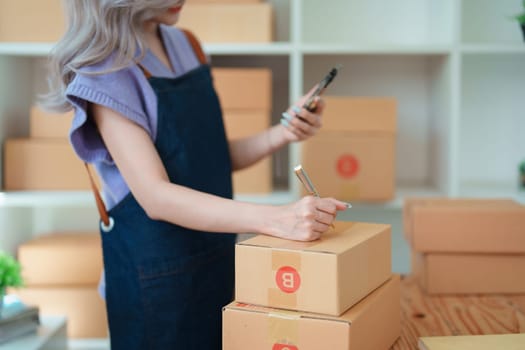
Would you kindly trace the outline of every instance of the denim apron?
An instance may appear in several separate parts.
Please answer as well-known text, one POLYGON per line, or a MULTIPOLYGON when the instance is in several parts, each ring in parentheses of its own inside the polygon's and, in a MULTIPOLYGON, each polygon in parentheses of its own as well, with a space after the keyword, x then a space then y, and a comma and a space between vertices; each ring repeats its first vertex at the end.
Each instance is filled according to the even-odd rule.
MULTIPOLYGON (((112 350, 152 349, 211 350, 221 350, 221 330, 222 307, 232 301, 234 296, 234 249, 236 235, 196 231, 165 222, 150 219, 131 193, 108 212, 114 224, 109 232, 102 231, 103 253, 106 278, 106 300, 112 350)), ((172 183, 226 198, 232 198, 231 165, 220 105, 213 86, 209 65, 203 65, 175 79, 150 77, 148 79, 158 99, 158 130, 155 145, 172 183)))

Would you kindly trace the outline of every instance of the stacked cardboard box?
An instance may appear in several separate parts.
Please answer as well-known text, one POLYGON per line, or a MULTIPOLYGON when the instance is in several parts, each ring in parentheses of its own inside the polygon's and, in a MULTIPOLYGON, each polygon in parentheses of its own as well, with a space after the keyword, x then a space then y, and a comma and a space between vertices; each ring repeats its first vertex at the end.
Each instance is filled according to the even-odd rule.
POLYGON ((9 191, 26 190, 85 190, 90 189, 89 179, 84 166, 75 154, 67 138, 73 115, 72 112, 64 114, 49 114, 34 106, 30 112, 30 134, 28 138, 13 138, 5 140, 4 155, 4 164, 3 168, 4 189, 9 191))
POLYGON ((98 293, 97 287, 102 269, 102 255, 100 237, 98 233, 55 233, 43 235, 20 245, 18 251, 18 259, 21 265, 25 287, 13 291, 27 304, 39 306, 41 315, 66 315, 68 320, 68 336, 74 338, 104 338, 108 337, 105 303, 98 293))
POLYGON ((484 199, 410 198, 404 202, 404 232, 412 250, 412 269, 426 293, 433 294, 525 293, 525 218, 525 207, 512 200, 502 199, 484 199))
POLYGON ((223 350, 255 349, 294 349, 375 350, 388 349, 400 335, 400 307, 399 276, 391 274, 391 231, 388 225, 365 223, 336 222, 335 229, 322 236, 321 240, 310 242, 294 242, 266 236, 258 236, 236 244, 236 300, 223 309, 223 350), (376 334, 375 330, 381 330, 381 336, 376 334))
POLYGON ((324 196, 331 196, 350 201, 376 201, 393 199, 395 192, 396 116, 397 103, 395 99, 386 98, 325 97, 326 106, 323 116, 323 126, 319 134, 306 141, 302 145, 302 164, 320 193, 324 196))
POLYGON ((191 30, 202 41, 208 43, 224 42, 239 43, 254 43, 269 42, 273 41, 274 32, 273 7, 271 3, 260 0, 198 0, 186 2, 181 13, 177 26, 191 30))
MULTIPOLYGON (((214 68, 212 72, 216 89, 222 106, 226 132, 229 139, 240 139, 257 133, 266 130, 270 125, 272 102, 272 73, 270 69, 264 68, 214 68)), ((233 173, 233 185, 235 193, 267 193, 272 191, 272 170, 271 159, 268 157, 250 167, 233 173)))

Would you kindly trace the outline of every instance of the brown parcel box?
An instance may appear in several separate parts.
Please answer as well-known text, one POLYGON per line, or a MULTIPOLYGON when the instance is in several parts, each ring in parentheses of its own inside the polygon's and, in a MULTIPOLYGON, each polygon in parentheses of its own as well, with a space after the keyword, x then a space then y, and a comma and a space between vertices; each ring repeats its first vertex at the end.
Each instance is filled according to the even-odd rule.
POLYGON ((68 137, 73 117, 73 111, 65 113, 49 113, 44 111, 38 107, 31 107, 30 116, 30 138, 61 138, 66 139, 68 137))
POLYGON ((213 68, 212 73, 214 82, 214 86, 217 91, 221 104, 222 110, 246 110, 269 111, 272 106, 272 73, 270 69, 266 68, 213 68))
POLYGON ((389 280, 338 318, 317 314, 308 314, 255 306, 234 302, 224 308, 223 313, 223 350, 264 350, 268 349, 279 350, 317 350, 321 349, 340 350, 387 350, 400 335, 401 329, 400 285, 399 276, 395 275, 389 280))
POLYGON ((424 253, 412 252, 412 270, 423 290, 429 294, 520 294, 525 293, 525 254, 460 254, 424 253))
MULTIPOLYGON (((225 110, 223 114, 227 134, 229 139, 235 139, 250 136, 267 129, 270 124, 270 116, 268 110, 235 110, 225 110)), ((233 185, 234 193, 269 193, 272 189, 272 167, 271 158, 266 157, 250 167, 237 171, 233 172, 233 185)))
POLYGON ((76 156, 67 139, 40 139, 7 139, 4 147, 4 189, 9 191, 24 190, 90 190, 89 179, 84 165, 76 156))
POLYGON ((271 42, 273 39, 273 8, 272 3, 231 4, 192 4, 187 2, 183 9, 177 26, 183 28, 187 28, 193 32, 202 41, 208 43, 219 43, 230 42, 234 43, 245 42, 271 42))
POLYGON ((65 19, 61 0, 46 0, 30 1, 8 0, 2 0, 0 3, 0 42, 55 42, 62 36, 65 30, 65 19))
POLYGON ((91 287, 59 288, 43 288, 39 287, 27 288, 23 288, 9 291, 17 294, 24 303, 34 305, 38 305, 41 314, 50 315, 66 315, 68 323, 68 337, 73 338, 108 338, 108 331, 105 304, 98 292, 96 286, 91 287))
POLYGON ((369 98, 325 97, 326 107, 323 117, 323 128, 319 134, 303 143, 302 148, 302 163, 320 194, 324 196, 331 196, 346 200, 358 200, 369 201, 388 200, 393 198, 395 193, 395 161, 396 139, 396 100, 391 98, 369 98))
POLYGON ((335 222, 335 229, 323 235, 321 239, 311 242, 295 242, 262 235, 237 243, 236 248, 236 267, 235 275, 236 301, 277 308, 319 313, 338 316, 388 279, 391 275, 391 229, 389 225, 367 223, 335 222))
POLYGON ((26 287, 45 286, 76 286, 87 285, 92 286, 98 283, 103 268, 101 244, 99 233, 65 233, 48 234, 35 238, 22 244, 18 248, 18 259, 21 265, 24 282, 26 287))
POLYGON ((501 334, 479 335, 448 336, 426 337, 420 338, 418 345, 420 350, 474 350, 494 350, 498 349, 511 350, 521 350, 525 349, 525 333, 521 333, 519 334, 501 334))
POLYGON ((403 210, 405 234, 413 249, 420 252, 507 253, 525 253, 525 207, 510 199, 470 199, 466 198, 458 199, 434 198, 412 198, 405 201, 403 210))

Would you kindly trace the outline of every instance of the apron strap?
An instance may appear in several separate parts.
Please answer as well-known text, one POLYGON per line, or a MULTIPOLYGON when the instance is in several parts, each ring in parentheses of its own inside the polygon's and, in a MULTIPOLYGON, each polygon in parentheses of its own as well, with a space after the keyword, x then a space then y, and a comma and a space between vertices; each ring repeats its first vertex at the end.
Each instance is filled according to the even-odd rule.
POLYGON ((189 42, 192 47, 193 50, 198 59, 201 64, 207 64, 208 61, 205 54, 199 41, 190 30, 182 29, 181 30, 185 35, 189 42))
POLYGON ((101 220, 106 227, 110 226, 110 219, 98 189, 90 169, 87 163, 85 161, 84 164, 88 175, 91 187, 92 190, 94 195, 97 207, 101 220))

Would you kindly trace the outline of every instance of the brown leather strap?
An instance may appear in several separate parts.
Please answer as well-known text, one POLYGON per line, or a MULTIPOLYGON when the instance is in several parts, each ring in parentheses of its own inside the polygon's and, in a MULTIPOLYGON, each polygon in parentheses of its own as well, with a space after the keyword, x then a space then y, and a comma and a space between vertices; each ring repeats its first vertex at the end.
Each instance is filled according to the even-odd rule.
POLYGON ((206 64, 209 62, 208 61, 205 54, 199 41, 194 35, 191 31, 185 29, 181 29, 182 31, 186 36, 194 52, 198 59, 201 64, 206 64))
POLYGON ((98 211, 101 219, 105 226, 109 226, 110 224, 110 219, 98 189, 90 169, 87 163, 84 163, 85 167, 87 171, 91 186, 95 199, 98 211))
POLYGON ((141 63, 137 63, 138 67, 142 70, 143 73, 146 78, 147 79, 151 78, 153 76, 150 71, 145 68, 141 63))

